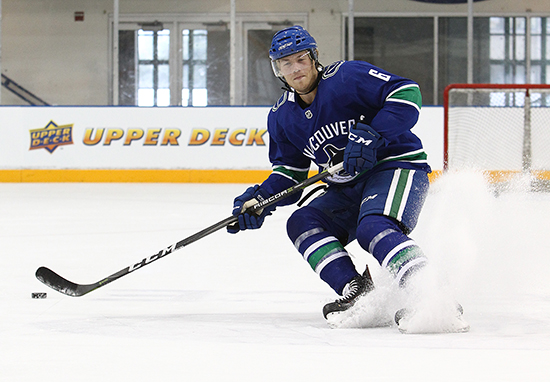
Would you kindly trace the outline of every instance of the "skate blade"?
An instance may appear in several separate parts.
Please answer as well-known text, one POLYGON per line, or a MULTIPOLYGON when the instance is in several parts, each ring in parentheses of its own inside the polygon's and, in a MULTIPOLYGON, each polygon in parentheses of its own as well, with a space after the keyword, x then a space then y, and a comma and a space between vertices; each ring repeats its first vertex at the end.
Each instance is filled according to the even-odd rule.
POLYGON ((406 318, 402 318, 399 323, 398 328, 399 331, 404 334, 433 334, 456 333, 467 333, 470 329, 470 325, 461 317, 455 317, 451 319, 447 319, 442 321, 432 322, 427 322, 414 318, 416 317, 406 318))
POLYGON ((328 326, 333 329, 352 328, 371 328, 388 327, 392 325, 391 317, 383 317, 379 315, 370 315, 352 314, 339 312, 329 314, 326 319, 328 326))

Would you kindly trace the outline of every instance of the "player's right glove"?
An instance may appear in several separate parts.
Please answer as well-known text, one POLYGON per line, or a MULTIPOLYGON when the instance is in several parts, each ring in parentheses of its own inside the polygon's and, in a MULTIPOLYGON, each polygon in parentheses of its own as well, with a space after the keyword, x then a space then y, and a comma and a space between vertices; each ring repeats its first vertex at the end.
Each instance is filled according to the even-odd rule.
POLYGON ((377 162, 377 149, 384 145, 384 139, 373 129, 369 125, 362 123, 357 123, 356 125, 351 127, 348 136, 348 143, 344 151, 344 162, 343 160, 344 169, 348 174, 353 175, 372 168, 377 162))
POLYGON ((255 212, 249 213, 245 211, 259 202, 271 197, 268 193, 258 185, 249 188, 241 195, 235 198, 232 214, 238 217, 238 222, 227 227, 227 231, 233 234, 246 229, 257 229, 261 227, 266 216, 270 215, 276 209, 275 205, 268 206, 255 212))

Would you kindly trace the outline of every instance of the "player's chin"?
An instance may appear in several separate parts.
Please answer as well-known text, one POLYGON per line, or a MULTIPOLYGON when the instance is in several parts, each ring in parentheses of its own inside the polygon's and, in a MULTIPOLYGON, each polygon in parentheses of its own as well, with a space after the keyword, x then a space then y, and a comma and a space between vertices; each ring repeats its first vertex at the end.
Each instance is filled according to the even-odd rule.
POLYGON ((310 89, 311 85, 310 83, 306 83, 306 81, 302 81, 304 82, 296 82, 293 87, 293 85, 290 85, 299 93, 305 93, 310 89))

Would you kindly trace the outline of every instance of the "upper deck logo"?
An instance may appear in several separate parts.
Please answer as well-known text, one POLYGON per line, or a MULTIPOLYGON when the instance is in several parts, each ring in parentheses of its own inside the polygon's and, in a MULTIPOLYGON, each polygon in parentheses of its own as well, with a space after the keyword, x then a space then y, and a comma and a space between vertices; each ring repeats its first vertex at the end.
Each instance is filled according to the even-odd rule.
POLYGON ((44 148, 52 154, 57 147, 65 145, 73 144, 72 133, 73 124, 59 126, 51 120, 45 127, 40 129, 30 130, 31 140, 30 150, 44 148))

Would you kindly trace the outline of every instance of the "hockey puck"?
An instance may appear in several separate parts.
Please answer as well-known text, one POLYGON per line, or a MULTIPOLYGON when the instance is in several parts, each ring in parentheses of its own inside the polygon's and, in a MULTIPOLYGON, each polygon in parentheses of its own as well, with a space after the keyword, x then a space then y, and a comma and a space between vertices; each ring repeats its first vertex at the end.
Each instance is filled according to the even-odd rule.
POLYGON ((36 293, 32 293, 31 296, 34 299, 43 299, 47 298, 47 293, 43 292, 34 292, 36 293))

